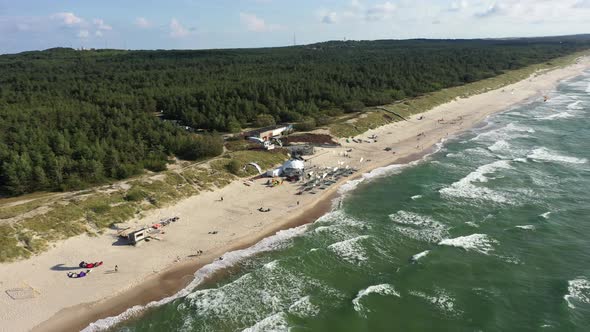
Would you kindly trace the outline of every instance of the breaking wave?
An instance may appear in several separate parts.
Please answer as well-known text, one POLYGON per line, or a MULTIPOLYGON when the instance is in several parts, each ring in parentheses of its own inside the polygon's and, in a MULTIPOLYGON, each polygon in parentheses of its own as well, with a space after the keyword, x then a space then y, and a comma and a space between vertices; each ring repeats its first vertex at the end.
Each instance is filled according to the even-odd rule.
POLYGON ((304 296, 289 307, 288 311, 292 314, 296 315, 300 317, 312 317, 318 315, 320 311, 320 308, 311 302, 310 296, 304 296))
POLYGON ((504 140, 523 137, 527 137, 531 134, 535 133, 535 130, 529 127, 518 125, 513 123, 509 123, 509 124, 503 127, 493 130, 482 133, 470 140, 472 141, 478 141, 482 140, 489 141, 495 141, 504 140))
POLYGON ((443 224, 430 217, 410 212, 403 211, 399 211, 390 215, 389 218, 396 224, 395 229, 402 234, 410 238, 417 240, 435 243, 447 237, 448 235, 447 227, 443 224))
POLYGON ((271 331, 276 332, 283 331, 288 332, 289 328, 286 314, 281 312, 270 316, 265 318, 254 325, 250 327, 243 330, 242 332, 254 332, 271 331))
POLYGON ((352 301, 354 310, 358 312, 362 312, 366 310, 362 304, 361 301, 363 298, 371 294, 388 295, 399 297, 401 296, 395 289, 392 285, 388 284, 382 284, 370 286, 358 292, 356 296, 352 301))
POLYGON ((420 253, 413 255, 411 259, 412 262, 417 262, 421 259, 427 256, 430 252, 431 251, 427 250, 420 253))
POLYGON ((509 143, 504 140, 499 140, 492 145, 488 147, 489 150, 493 152, 499 152, 503 151, 510 150, 511 147, 509 143))
POLYGON ((525 230, 534 230, 536 229, 534 225, 518 225, 514 227, 520 229, 525 230))
POLYGON ((488 188, 474 185, 477 182, 484 183, 488 181, 486 174, 489 174, 501 169, 511 169, 510 161, 506 160, 501 160, 481 166, 476 170, 460 180, 454 183, 450 186, 442 189, 439 191, 443 196, 457 198, 463 198, 477 200, 488 200, 500 203, 510 203, 509 199, 500 193, 488 188))
POLYGON ((443 240, 444 241, 439 242, 439 245, 446 246, 461 248, 468 251, 475 251, 486 255, 490 252, 494 250, 493 244, 497 244, 497 241, 489 237, 485 234, 472 234, 472 235, 443 240))
POLYGON ((542 147, 534 150, 526 157, 534 161, 554 162, 574 164, 582 164, 587 163, 587 159, 583 158, 579 158, 561 155, 555 152, 544 147, 542 147))
POLYGON ((342 241, 329 245, 328 249, 335 253, 339 257, 345 261, 352 264, 360 264, 363 262, 368 260, 368 256, 365 250, 360 242, 371 237, 364 235, 350 239, 342 241))
POLYGON ((551 213, 550 211, 548 212, 546 212, 540 215, 539 216, 545 219, 549 219, 549 217, 551 213))
POLYGON ((575 304, 577 303, 590 304, 590 282, 586 279, 582 277, 577 278, 568 282, 568 293, 564 297, 567 303, 569 308, 574 309, 576 308, 575 304))

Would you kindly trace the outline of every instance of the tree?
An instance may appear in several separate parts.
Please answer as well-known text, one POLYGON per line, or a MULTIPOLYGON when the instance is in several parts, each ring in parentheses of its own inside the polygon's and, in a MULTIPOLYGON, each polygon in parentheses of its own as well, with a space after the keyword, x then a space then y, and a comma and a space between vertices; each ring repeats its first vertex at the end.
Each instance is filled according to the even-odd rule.
POLYGON ((273 116, 269 114, 260 114, 256 116, 256 118, 253 124, 257 127, 263 127, 272 126, 276 124, 276 122, 273 116))
POLYGON ((298 123, 294 126, 296 130, 301 131, 310 131, 316 128, 316 120, 312 117, 306 117, 302 121, 298 123))
POLYGON ((227 125, 226 126, 228 132, 233 133, 237 133, 241 131, 242 130, 240 122, 238 121, 234 118, 234 119, 229 120, 227 125))
POLYGON ((354 112, 358 112, 362 111, 365 107, 365 105, 360 101, 357 100, 353 101, 347 102, 342 105, 343 110, 348 113, 354 112))

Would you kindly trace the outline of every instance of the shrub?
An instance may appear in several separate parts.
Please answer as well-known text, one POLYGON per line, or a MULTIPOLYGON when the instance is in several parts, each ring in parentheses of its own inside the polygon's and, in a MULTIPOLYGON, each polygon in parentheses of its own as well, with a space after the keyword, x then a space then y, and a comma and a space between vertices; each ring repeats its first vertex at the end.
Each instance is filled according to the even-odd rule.
POLYGON ((124 198, 125 200, 134 202, 136 201, 140 201, 146 198, 147 197, 147 193, 140 189, 134 188, 130 190, 129 190, 125 196, 124 198))
POLYGON ((227 169, 231 174, 238 175, 240 171, 241 167, 241 165, 239 161, 234 159, 232 159, 226 166, 227 169))

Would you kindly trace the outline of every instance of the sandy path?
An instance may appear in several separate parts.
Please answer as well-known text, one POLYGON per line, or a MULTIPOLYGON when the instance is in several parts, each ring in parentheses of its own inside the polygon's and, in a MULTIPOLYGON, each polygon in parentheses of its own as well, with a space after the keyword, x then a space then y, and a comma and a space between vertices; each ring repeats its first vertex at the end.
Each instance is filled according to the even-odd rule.
MULTIPOLYGON (((134 221, 138 225, 151 224, 164 217, 179 216, 181 220, 167 227, 161 241, 151 241, 136 247, 112 245, 116 240, 115 231, 107 230, 103 236, 91 238, 84 235, 66 240, 43 254, 24 261, 0 265, 0 331, 12 332, 29 330, 36 326, 38 330, 54 330, 65 331, 79 328, 80 322, 91 321, 102 315, 119 313, 107 311, 103 308, 123 308, 171 294, 190 281, 191 273, 199 266, 215 260, 226 251, 247 246, 268 234, 291 225, 297 220, 313 221, 316 215, 301 216, 334 193, 336 186, 315 195, 296 196, 297 186, 287 183, 274 189, 264 186, 265 180, 257 180, 253 186, 245 186, 241 181, 237 181, 218 191, 202 193, 167 208, 151 211, 141 220, 134 221), (77 280, 66 278, 68 267, 76 267, 81 260, 103 260, 105 265, 94 270, 89 277, 77 280), (11 288, 30 286, 39 293, 32 299, 13 300, 4 291, 11 288), (262 206, 271 208, 271 212, 261 213, 255 210, 262 206), (200 249, 205 252, 202 256, 194 257, 200 249), (114 265, 119 265, 119 272, 113 273, 114 265), (212 231, 218 231, 215 235, 207 234, 212 231), (114 298, 118 294, 126 295, 114 298)), ((372 135, 378 135, 377 143, 348 143, 342 140, 342 148, 319 149, 311 161, 312 165, 334 167, 341 161, 360 170, 359 174, 423 152, 446 137, 472 127, 490 115, 531 98, 537 98, 553 89, 559 81, 576 76, 590 68, 590 59, 584 58, 575 65, 545 73, 501 89, 442 105, 422 114, 425 118, 419 121, 415 115, 409 122, 400 122, 381 127, 358 136, 365 139, 372 135), (348 159, 340 155, 349 149, 353 149, 348 159), (396 153, 383 150, 390 146, 396 153), (439 118, 444 118, 446 124, 438 123, 439 118)))

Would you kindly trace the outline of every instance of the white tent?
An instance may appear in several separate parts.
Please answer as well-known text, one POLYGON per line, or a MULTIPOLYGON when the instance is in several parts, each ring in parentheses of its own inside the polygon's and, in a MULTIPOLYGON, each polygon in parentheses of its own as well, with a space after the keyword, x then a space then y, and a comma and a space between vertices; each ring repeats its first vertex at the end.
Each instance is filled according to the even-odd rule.
POLYGON ((305 166, 303 161, 295 159, 285 162, 282 168, 283 172, 285 176, 289 177, 296 176, 302 176, 305 166))
POLYGON ((267 177, 276 177, 280 176, 281 172, 282 172, 282 168, 275 168, 277 169, 272 169, 267 171, 266 174, 267 177))

